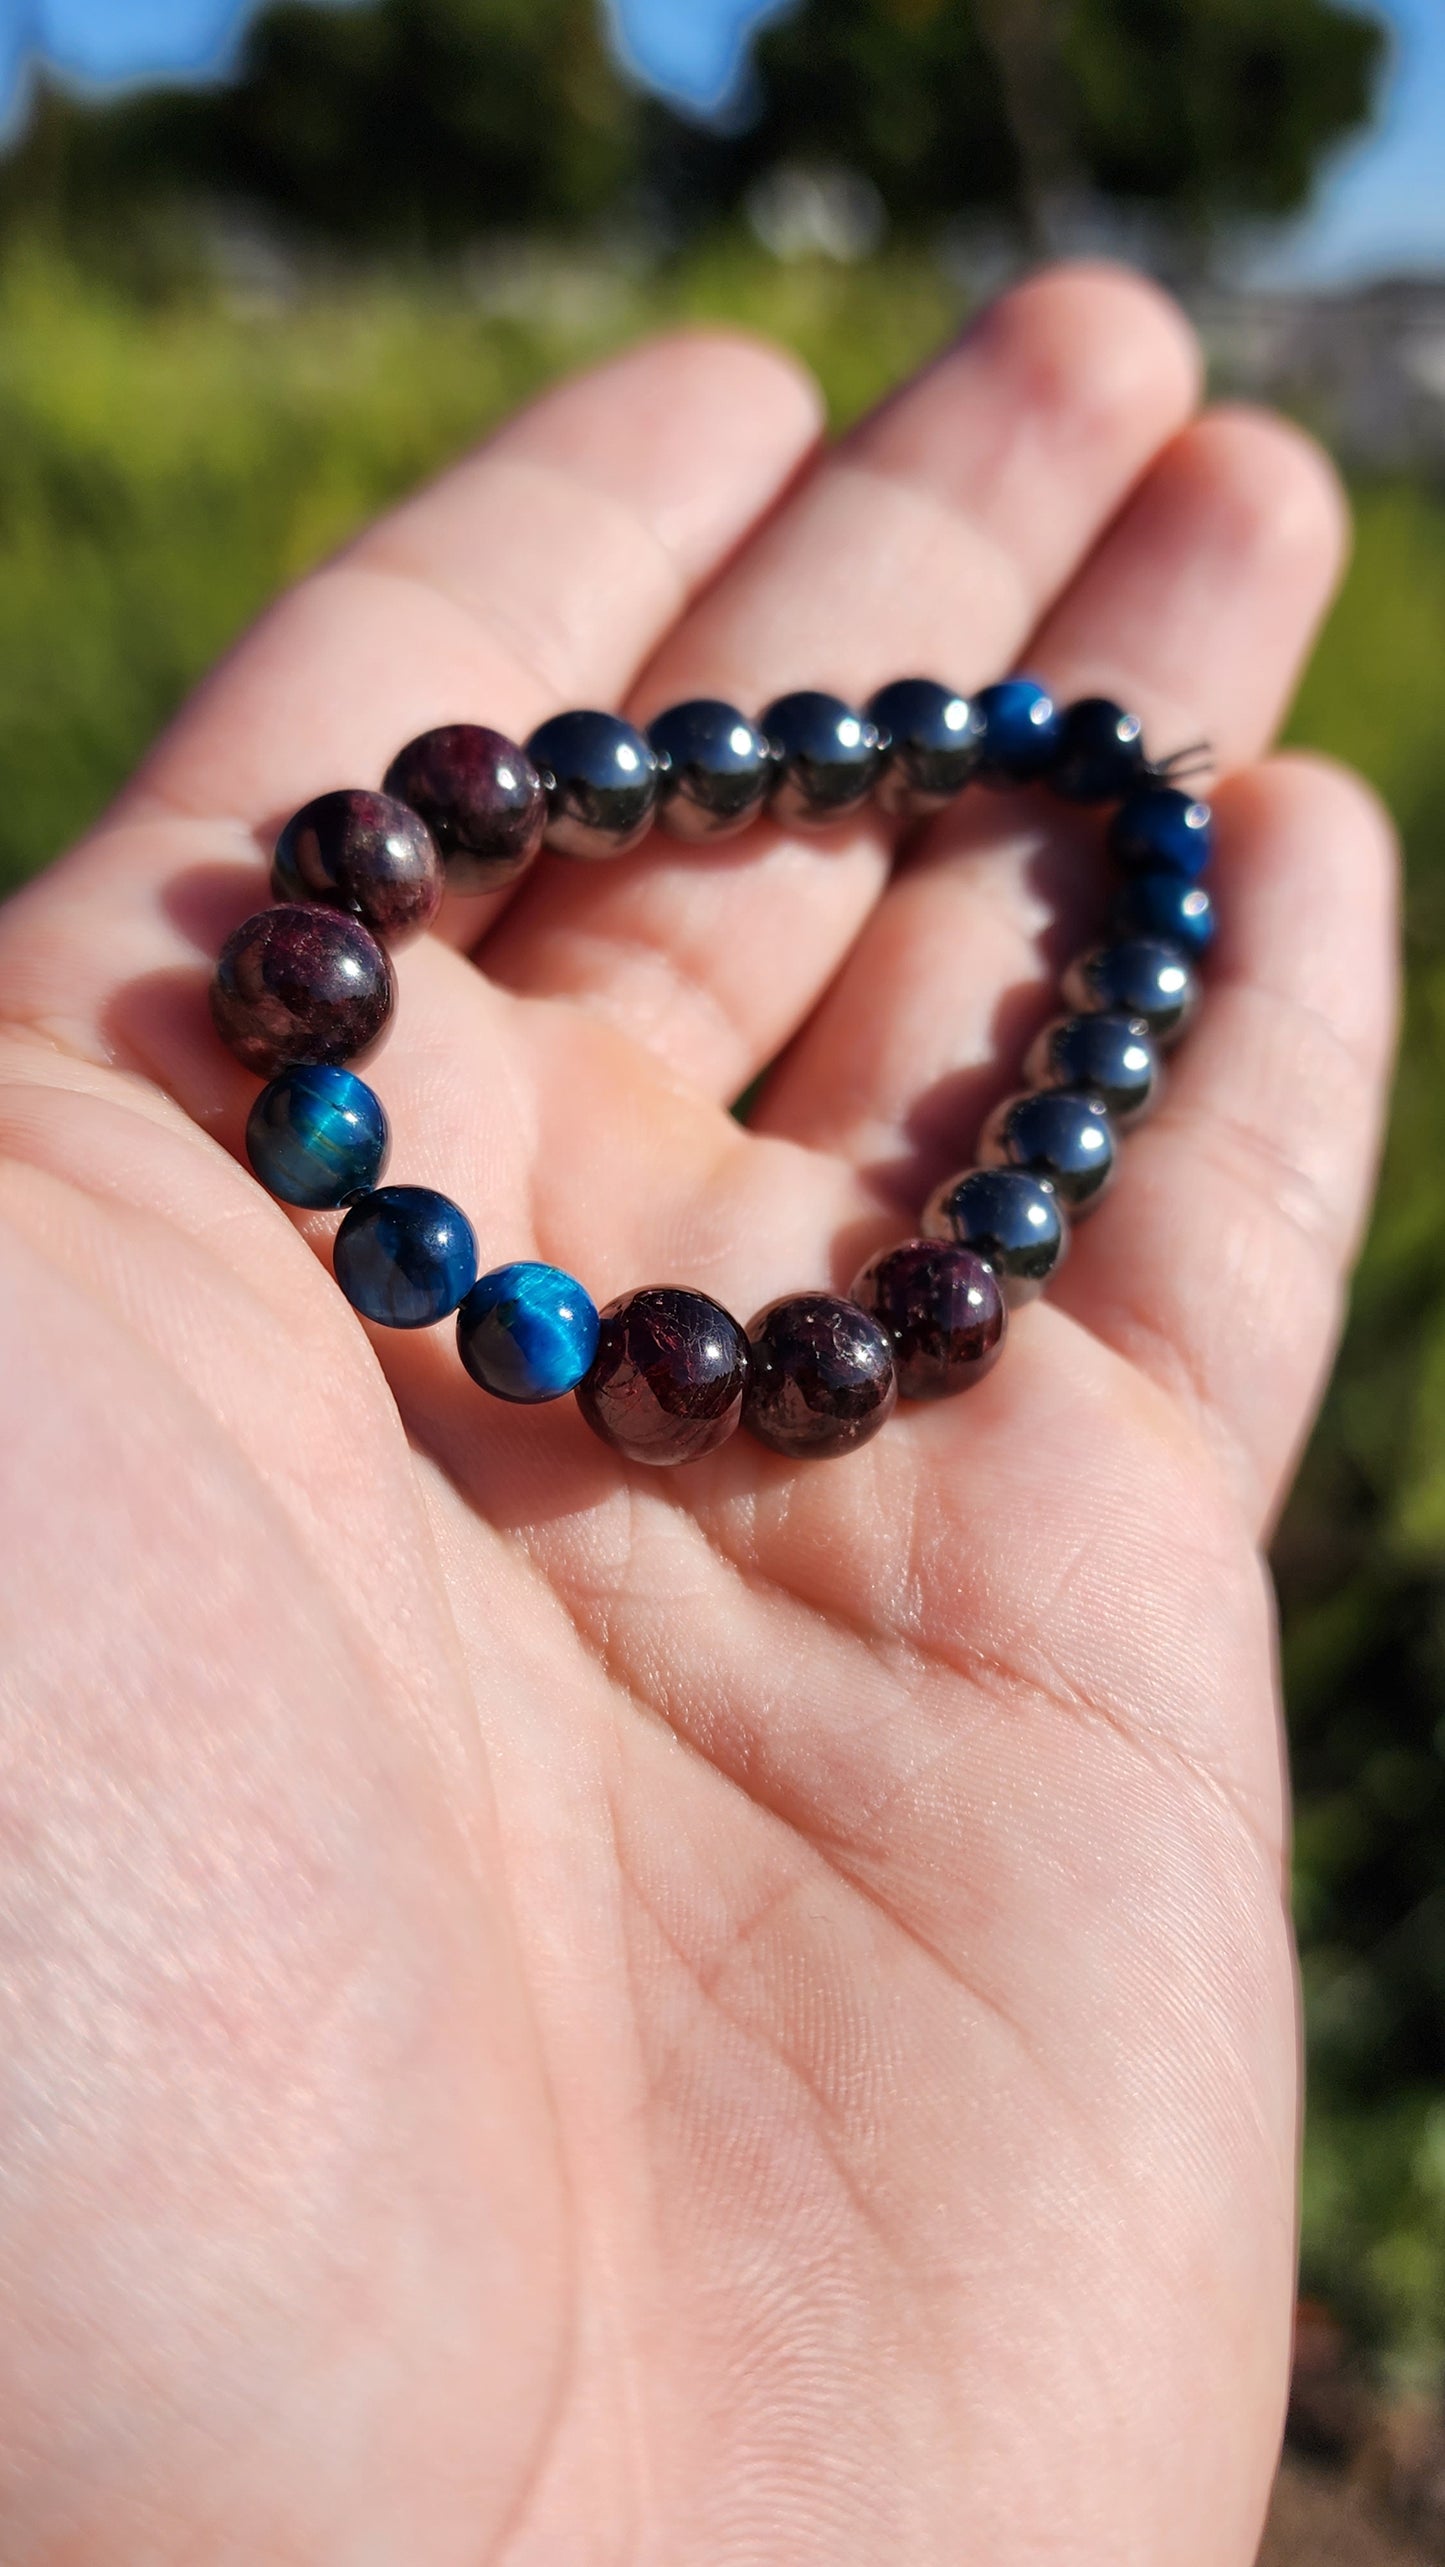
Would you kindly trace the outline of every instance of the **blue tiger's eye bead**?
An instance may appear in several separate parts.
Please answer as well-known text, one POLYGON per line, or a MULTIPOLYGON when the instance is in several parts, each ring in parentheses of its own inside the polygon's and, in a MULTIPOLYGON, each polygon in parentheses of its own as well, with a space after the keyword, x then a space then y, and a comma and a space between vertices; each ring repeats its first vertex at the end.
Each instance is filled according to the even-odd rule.
POLYGON ((1036 1298, 1063 1261, 1068 1249, 1068 1227, 1058 1197, 1045 1182, 1022 1168, 975 1168, 943 1181, 928 1202, 921 1225, 925 1236, 951 1240, 971 1250, 996 1272, 1011 1308, 1036 1298))
POLYGON ((590 1368, 598 1347, 599 1313, 583 1287, 563 1271, 539 1262, 517 1261, 483 1275, 468 1292, 458 1314, 458 1347, 465 1368, 482 1389, 517 1404, 550 1401, 577 1387, 590 1368))
POLYGON ((651 724, 648 736, 660 768, 656 819, 665 833, 687 841, 724 838, 743 830, 762 812, 773 776, 773 758, 765 735, 737 709, 719 701, 698 698, 668 709, 651 724))
POLYGON ((1022 1167, 1050 1185, 1077 1220, 1099 1200, 1113 1175, 1117 1151, 1107 1110, 1092 1096, 1057 1090, 1021 1094, 1003 1103, 989 1120, 980 1139, 978 1156, 985 1165, 1022 1167))
POLYGON ((1193 880, 1206 869, 1213 851, 1213 816, 1210 804, 1168 784, 1153 784, 1131 793, 1114 816, 1108 832, 1109 853, 1127 871, 1167 870, 1193 880))
POLYGON ((1106 698, 1085 698, 1067 707, 1063 712, 1055 754, 1048 780, 1055 794, 1079 804, 1098 804, 1123 797, 1138 781, 1146 763, 1141 719, 1106 698))
POLYGON ((1071 963, 1062 983, 1063 995, 1070 1007, 1080 1012, 1117 1011, 1144 1023, 1157 1047, 1166 1048, 1184 1032, 1197 1005, 1198 985, 1185 955, 1175 946, 1154 938, 1133 936, 1093 948, 1071 963))
POLYGON ((1213 940, 1215 925, 1213 906, 1207 890, 1179 874, 1159 871, 1136 874, 1121 886, 1110 909, 1110 925, 1115 934, 1160 939, 1190 953, 1202 953, 1213 940))
POLYGON ((975 769, 976 781, 995 789, 1025 785, 1041 779, 1049 770, 1057 750, 1061 719, 1052 698, 1040 685, 1026 678, 1016 677, 984 687, 973 699, 975 717, 982 729, 975 769))
POLYGON ((641 840, 652 823, 658 790, 658 760, 647 738, 630 723, 612 713, 581 710, 560 713, 542 724, 526 742, 526 753, 541 775, 549 803, 544 843, 556 853, 585 861, 607 859, 628 851, 641 840))
POLYGON ((255 1100, 246 1126, 246 1149, 255 1174, 271 1194, 284 1202, 313 1209, 336 1207, 377 1186, 387 1161, 390 1139, 387 1115, 373 1090, 347 1069, 326 1064, 295 1067, 272 1081, 255 1100))
POLYGON ((776 765, 769 799, 774 816, 785 826, 802 828, 827 827, 859 809, 871 793, 879 771, 879 735, 872 721, 837 697, 817 691, 797 691, 776 699, 761 715, 759 726, 768 739, 776 765))
POLYGON ((1119 1013, 1085 1013, 1056 1020, 1041 1031, 1025 1061, 1024 1076, 1040 1088, 1076 1091, 1098 1098, 1117 1127, 1125 1128, 1144 1117, 1155 1097, 1159 1070, 1154 1049, 1142 1022, 1119 1013))
POLYGON ((428 1188, 392 1185, 369 1194, 349 1212, 336 1237, 333 1251, 336 1280, 351 1305, 375 1323, 402 1329, 430 1327, 454 1312, 477 1278, 478 1252, 475 1234, 465 1214, 448 1198, 428 1188))
POLYGON ((970 700, 931 679, 912 677, 887 684, 872 697, 865 711, 881 737, 882 768, 874 793, 879 806, 895 817, 919 818, 943 808, 967 783, 977 765, 984 729, 970 700))

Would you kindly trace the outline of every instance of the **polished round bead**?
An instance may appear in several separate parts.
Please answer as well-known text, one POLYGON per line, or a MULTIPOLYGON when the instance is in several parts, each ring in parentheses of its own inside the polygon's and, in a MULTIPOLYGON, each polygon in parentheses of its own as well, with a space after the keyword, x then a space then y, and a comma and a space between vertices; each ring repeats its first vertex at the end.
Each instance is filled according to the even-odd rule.
POLYGON ((1202 953, 1212 941, 1216 930, 1213 906, 1207 890, 1177 873, 1159 871, 1134 875, 1119 888, 1110 910, 1110 928, 1117 936, 1142 936, 1165 941, 1190 954, 1202 953))
POLYGON ((743 1425, 766 1446, 790 1457, 823 1459, 853 1451, 879 1431, 896 1406, 897 1384, 892 1344, 876 1320, 855 1303, 834 1294, 814 1292, 780 1298, 758 1314, 749 1325, 750 1360, 743 1410, 743 1425))
POLYGON ((689 841, 726 838, 746 828, 763 810, 773 775, 772 754, 764 734, 736 708, 715 700, 698 698, 668 709, 651 724, 648 737, 659 766, 656 824, 668 834, 689 841))
POLYGON ((978 762, 983 727, 970 701, 955 691, 928 678, 909 678, 886 684, 870 701, 865 711, 880 735, 882 767, 874 792, 880 807, 897 818, 918 819, 943 808, 968 782, 978 762))
POLYGON ((444 884, 442 862, 428 828, 415 809, 389 795, 354 789, 328 792, 310 802, 290 820, 277 842, 272 871, 272 891, 282 902, 318 902, 356 915, 382 942, 397 946, 428 927, 440 906, 444 884))
POLYGON ((457 1205, 444 1195, 424 1187, 393 1185, 369 1194, 351 1209, 337 1234, 333 1251, 336 1279, 348 1301, 368 1320, 400 1330, 433 1326, 456 1310, 477 1278, 478 1250, 473 1226, 457 1205))
POLYGON ((998 1274, 1007 1303, 1015 1308, 1037 1297, 1067 1255, 1068 1229, 1059 1199, 1050 1187, 1028 1171, 1011 1167, 975 1168, 945 1180, 930 1197, 921 1224, 927 1237, 948 1239, 973 1251, 998 1274))
POLYGON ((769 741, 775 762, 770 799, 773 815, 786 827, 810 828, 828 826, 860 808, 872 790, 880 771, 879 736, 873 721, 832 694, 799 690, 776 699, 760 717, 760 727, 769 741))
POLYGON ((597 1357, 577 1392, 578 1407, 595 1433, 634 1462, 659 1466, 687 1463, 715 1450, 733 1434, 740 1420, 748 1365, 747 1339, 732 1317, 706 1294, 673 1286, 635 1290, 602 1310, 597 1357))
POLYGON ((1098 1098, 1117 1127, 1124 1129, 1143 1118, 1155 1098, 1159 1075, 1156 1051, 1142 1022, 1118 1012, 1076 1014, 1055 1020, 1040 1032, 1025 1062, 1024 1076, 1039 1088, 1075 1091, 1098 1098))
POLYGON ((1100 1199, 1113 1174, 1116 1155, 1114 1133, 1106 1110, 1095 1097, 1059 1090, 1019 1094, 1001 1105, 986 1125, 978 1149, 984 1165, 1021 1167, 1049 1184, 1077 1219, 1100 1199))
POLYGON ((319 905, 284 905, 255 914, 234 931, 221 950, 210 990, 211 1013, 221 1038, 244 1065, 264 1079, 297 1064, 342 1064, 363 1060, 379 1046, 394 1013, 396 989, 392 967, 385 950, 358 919, 319 905))
POLYGON ((307 1064, 286 1071, 264 1088, 253 1104, 246 1127, 246 1148, 253 1171, 271 1194, 284 1202, 312 1209, 334 1208, 378 1185, 389 1154, 390 1134, 386 1113, 372 1089, 346 1068, 307 1064))
POLYGON ((458 1344, 463 1365, 476 1382, 493 1395, 517 1403, 547 1402, 573 1390, 588 1372, 597 1351, 600 1319, 595 1305, 582 1286, 563 1271, 542 1263, 521 1260, 486 1273, 469 1290, 458 1313, 458 1344))
POLYGON ((539 853, 546 817, 546 799, 540 777, 530 758, 514 741, 491 729, 471 724, 451 724, 426 732, 402 749, 386 773, 385 790, 414 808, 429 829, 441 856, 448 889, 473 897, 513 883, 539 853))
POLYGON ((1063 979, 1063 995, 1069 1006, 1080 1012, 1118 1011, 1143 1023, 1157 1047, 1166 1048, 1184 1032, 1197 1006, 1197 982, 1184 953, 1164 941, 1136 935, 1094 947, 1073 961, 1063 979))
POLYGON ((1138 782, 1146 761, 1140 718, 1105 698, 1087 698, 1068 706, 1061 715, 1059 733, 1048 779, 1053 791, 1064 799, 1081 804, 1097 804, 1121 798, 1138 782))
POLYGON ((997 790, 1036 782, 1048 771, 1057 748, 1061 718, 1050 695, 1033 680, 1017 676, 985 687, 973 697, 973 710, 981 732, 975 767, 976 781, 997 790))
POLYGON ((915 1239, 878 1255, 865 1266, 854 1285, 854 1298, 876 1319, 893 1345, 899 1393, 910 1400, 937 1399, 969 1389, 984 1377, 1001 1353, 1008 1323, 1003 1291, 994 1270, 971 1250, 947 1241, 915 1239))
POLYGON ((1210 804, 1168 784, 1155 783, 1131 792, 1109 823, 1108 848, 1115 861, 1130 872, 1165 870, 1194 880, 1207 868, 1213 852, 1213 814, 1210 804))
POLYGON ((555 852, 578 860, 593 861, 621 855, 639 842, 652 823, 658 792, 658 760, 647 738, 630 723, 613 713, 582 710, 559 713, 542 724, 527 741, 528 753, 543 778, 549 804, 544 843, 555 852))

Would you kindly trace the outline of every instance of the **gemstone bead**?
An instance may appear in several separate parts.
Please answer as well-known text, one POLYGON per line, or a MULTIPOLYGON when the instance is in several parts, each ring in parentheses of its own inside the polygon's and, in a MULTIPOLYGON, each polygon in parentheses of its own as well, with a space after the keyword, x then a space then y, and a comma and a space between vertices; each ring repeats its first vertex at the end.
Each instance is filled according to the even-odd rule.
POLYGON ((410 742, 394 759, 385 778, 385 792, 409 804, 425 822, 440 853, 448 888, 467 897, 486 893, 513 882, 531 863, 541 847, 547 803, 537 768, 518 744, 492 729, 467 723, 436 727, 410 742))
POLYGON ((1184 954, 1175 945, 1139 935, 1096 946, 1070 964, 1062 985, 1066 1003, 1078 1012, 1119 1011, 1144 1023, 1157 1047, 1166 1048, 1184 1032, 1196 1008, 1198 992, 1196 979, 1184 954))
POLYGON ((624 853, 640 841, 651 825, 658 793, 658 760, 647 738, 631 724, 613 713, 582 710, 559 713, 542 724, 531 736, 526 747, 543 780, 549 804, 544 841, 554 852, 584 861, 607 859, 624 853))
POLYGON ((1098 804, 1123 797, 1137 783, 1146 762, 1140 718, 1105 698, 1085 698, 1067 707, 1062 714, 1056 748, 1048 779, 1053 790, 1063 799, 1082 804, 1098 804))
POLYGON ((635 1290, 602 1310, 597 1357, 577 1392, 578 1407, 595 1433, 634 1462, 659 1466, 681 1464, 713 1452, 734 1433, 741 1415, 748 1363, 747 1339, 732 1317, 706 1294, 671 1286, 635 1290))
POLYGON ((1114 934, 1162 939, 1190 954, 1202 953, 1214 939, 1215 925, 1213 905, 1207 890, 1177 873, 1158 871, 1135 874, 1120 887, 1110 909, 1110 927, 1114 934))
POLYGON ((880 1254, 865 1266, 854 1285, 854 1297, 875 1318, 893 1343, 899 1393, 907 1399, 937 1399, 968 1390, 984 1377, 1002 1352, 1008 1312, 995 1271, 970 1249, 946 1241, 915 1239, 880 1254))
POLYGON ((318 796, 292 818, 277 841, 272 870, 272 890, 278 902, 317 902, 357 915, 379 940, 396 946, 425 929, 439 910, 444 884, 442 863, 428 827, 414 809, 388 795, 359 790, 338 790, 318 796))
POLYGON ((1165 870, 1194 880, 1208 867, 1213 851, 1213 814, 1210 804, 1168 784, 1152 784, 1130 793, 1113 817, 1108 832, 1109 852, 1120 866, 1131 872, 1165 870))
POLYGON ((1015 677, 984 687, 973 699, 975 716, 982 729, 975 771, 977 781, 996 790, 1038 781, 1049 769, 1059 740, 1060 716, 1048 692, 1031 679, 1015 677))
POLYGON ((273 1196, 288 1203, 313 1209, 336 1207, 378 1185, 391 1145, 388 1118, 374 1091, 348 1069, 327 1065, 302 1065, 286 1071, 264 1088, 253 1104, 246 1127, 246 1148, 254 1173, 273 1196))
POLYGON ((935 1190, 925 1209, 922 1226, 927 1237, 949 1239, 972 1250, 997 1273, 1010 1308, 1035 1299, 1067 1255, 1068 1231, 1063 1209, 1053 1189, 1028 1171, 1012 1167, 976 1168, 948 1179, 935 1190))
POLYGON ((772 779, 773 759, 765 735, 736 708, 715 700, 698 698, 668 709, 651 725, 648 737, 660 767, 656 822, 669 835, 691 841, 729 837, 747 827, 763 810, 772 779))
POLYGON ((483 1389, 509 1402, 534 1403, 552 1400, 575 1388, 589 1370, 598 1348, 599 1316, 595 1305, 581 1285, 560 1269, 538 1262, 518 1261, 484 1274, 465 1296, 458 1313, 458 1346, 465 1369, 483 1389))
POLYGON ((1158 1082, 1158 1064, 1154 1047, 1142 1022, 1118 1012, 1085 1013, 1059 1018, 1040 1032, 1025 1062, 1024 1074, 1035 1086, 1080 1092, 1098 1098, 1117 1127, 1126 1128, 1144 1117, 1154 1100, 1158 1082))
POLYGON ((759 725, 769 741, 776 764, 770 798, 773 815, 785 826, 802 828, 827 827, 859 809, 873 789, 880 769, 879 736, 873 721, 832 694, 804 690, 778 697, 762 714, 759 725))
POLYGON ((1024 1168, 1051 1186, 1076 1219, 1098 1201, 1113 1175, 1116 1153, 1113 1131, 1106 1109, 1092 1096, 1055 1090, 1020 1094, 1001 1105, 987 1123, 979 1145, 979 1158, 986 1165, 1024 1168))
POLYGON ((756 1438, 777 1452, 796 1458, 829 1458, 858 1448, 880 1430, 896 1406, 897 1384, 892 1344, 876 1320, 855 1303, 830 1293, 803 1293, 779 1299, 760 1312, 749 1325, 750 1358, 742 1422, 756 1438))
POLYGON ((258 913, 236 929, 223 945, 210 990, 211 1014, 221 1038, 243 1064, 264 1079, 297 1064, 340 1064, 362 1060, 377 1048, 391 1021, 397 995, 392 967, 385 950, 357 918, 317 905, 284 905, 258 913))
POLYGON ((892 816, 917 819, 942 808, 964 788, 979 759, 983 725, 967 698, 929 678, 898 679, 877 691, 865 711, 880 735, 882 768, 874 793, 880 806, 892 816))
POLYGON ((400 1330, 432 1326, 455 1311, 477 1278, 478 1252, 475 1234, 465 1214, 446 1196, 427 1188, 394 1184, 369 1194, 349 1211, 335 1239, 333 1254, 336 1279, 348 1301, 367 1319, 400 1330))

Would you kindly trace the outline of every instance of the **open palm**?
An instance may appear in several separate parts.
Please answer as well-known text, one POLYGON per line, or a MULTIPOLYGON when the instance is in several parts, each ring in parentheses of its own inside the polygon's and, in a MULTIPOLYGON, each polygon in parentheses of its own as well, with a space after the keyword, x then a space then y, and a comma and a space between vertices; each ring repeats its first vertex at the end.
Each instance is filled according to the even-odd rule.
MULTIPOLYGON (((1327 1358, 1370 1171, 1392 1011, 1389 832, 1360 788, 1320 763, 1259 757, 1337 569, 1341 517, 1327 470, 1292 430, 1238 412, 1194 420, 1195 360, 1177 315, 1127 276, 1078 268, 1028 284, 839 449, 819 457, 812 393, 776 353, 709 335, 654 344, 553 395, 278 607, 190 708, 95 835, 0 920, 5 1810, 0 2556, 16 2562, 317 2562, 317 2567, 1248 2566, 1282 2410, 1293 2245, 1296 2038, 1268 1582, 1258 1554, 1327 1358), (251 1083, 216 1045, 204 1012, 209 957, 261 894, 269 831, 318 789, 374 781, 401 740, 453 718, 523 733, 557 704, 871 687, 917 667, 970 685, 1022 661, 1059 689, 1126 699, 1163 750, 1207 732, 1221 755, 1220 938, 1204 1015, 1114 1194, 986 1383, 826 1467, 789 1464, 744 1438, 682 1473, 632 1471, 590 1437, 574 1408, 504 1409, 465 1380, 450 1333, 369 1337, 329 1278, 326 1216, 294 1226, 237 1162, 251 1083)), ((701 1284, 744 1317, 778 1291, 846 1280, 969 1152, 1104 894, 1096 829, 1028 797, 972 796, 893 863, 881 824, 537 870, 508 904, 457 904, 401 961, 398 1029, 373 1074, 396 1131, 395 1176, 444 1187, 474 1216, 485 1264, 540 1252, 608 1295, 647 1281, 701 1284), (727 1104, 775 1063, 746 1131, 727 1104)))

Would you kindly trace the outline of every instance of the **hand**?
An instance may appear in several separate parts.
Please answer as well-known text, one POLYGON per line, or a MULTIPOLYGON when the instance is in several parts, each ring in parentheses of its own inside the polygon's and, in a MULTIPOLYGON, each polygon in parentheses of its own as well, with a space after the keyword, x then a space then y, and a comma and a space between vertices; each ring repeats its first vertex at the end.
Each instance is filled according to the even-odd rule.
MULTIPOLYGON (((197 698, 90 840, 0 921, 5 1615, 3 2555, 8 2562, 305 2562, 305 2567, 962 2567, 1249 2567, 1278 2443, 1293 2272, 1297 2046, 1269 1585, 1259 1554, 1327 1364, 1374 1153, 1393 1011, 1390 833, 1359 785, 1314 759, 1259 759, 1338 568, 1342 509, 1327 468, 1293 430, 1243 412, 1193 420, 1197 362, 1178 316, 1139 281, 1084 267, 1027 284, 831 455, 792 364, 727 336, 655 343, 552 395, 276 608, 197 698), (328 1275, 329 1218, 293 1224, 240 1161, 250 1082, 213 1038, 203 990, 223 933, 263 900, 269 835, 313 791, 370 781, 412 733, 460 717, 523 734, 556 704, 870 687, 916 668, 975 683, 1023 662, 1065 694, 1102 689, 1134 705, 1162 750, 1208 734, 1227 772, 1208 1005, 1112 1197, 986 1383, 828 1466, 788 1465, 744 1438, 681 1474, 628 1470, 564 1402, 524 1413, 473 1390, 451 1338, 369 1336, 328 1275)), ((662 840, 593 870, 545 859, 507 905, 458 904, 400 961, 401 1012, 375 1074, 397 1137, 393 1174, 453 1192, 477 1220, 484 1263, 540 1252, 608 1295, 653 1280, 701 1284, 743 1317, 782 1289, 846 1280, 969 1149, 1103 902, 1096 820, 980 792, 938 823, 894 874, 880 824, 696 853, 662 840), (773 1063, 749 1130, 726 1108, 773 1063)))

